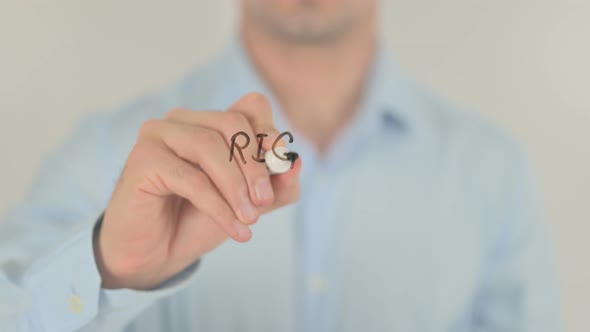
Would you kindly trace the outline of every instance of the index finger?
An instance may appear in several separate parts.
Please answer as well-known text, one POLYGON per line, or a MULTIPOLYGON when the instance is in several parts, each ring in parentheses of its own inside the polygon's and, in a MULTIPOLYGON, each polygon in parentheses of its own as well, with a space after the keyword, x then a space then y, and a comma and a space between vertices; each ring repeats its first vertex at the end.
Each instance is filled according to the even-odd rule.
MULTIPOLYGON (((275 125, 272 110, 272 106, 268 98, 260 93, 254 92, 246 95, 241 98, 228 109, 229 112, 238 112, 244 115, 254 130, 255 135, 262 134, 268 135, 268 137, 264 138, 262 148, 266 151, 270 150, 275 140, 280 134, 275 125)), ((286 146, 285 140, 281 139, 277 144, 277 146, 286 146)))

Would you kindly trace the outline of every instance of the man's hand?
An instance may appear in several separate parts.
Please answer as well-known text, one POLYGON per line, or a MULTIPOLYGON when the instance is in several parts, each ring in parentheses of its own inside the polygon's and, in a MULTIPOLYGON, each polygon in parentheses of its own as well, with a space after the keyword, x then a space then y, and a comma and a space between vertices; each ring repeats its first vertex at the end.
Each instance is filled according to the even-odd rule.
POLYGON ((264 96, 254 93, 243 97, 226 112, 174 110, 162 120, 150 120, 142 126, 137 142, 128 158, 127 163, 106 210, 102 225, 95 235, 94 245, 97 262, 104 288, 122 288, 145 289, 153 287, 179 272, 230 237, 239 242, 248 241, 252 235, 249 225, 255 224, 261 214, 296 201, 299 195, 299 176, 301 161, 297 161, 294 168, 287 173, 270 177, 265 165, 254 161, 251 156, 257 156, 256 134, 263 133, 268 134, 262 148, 268 151, 279 134, 274 126, 270 104, 264 96), (240 131, 247 133, 253 139, 244 151, 246 165, 237 158, 229 162, 231 136, 240 131))

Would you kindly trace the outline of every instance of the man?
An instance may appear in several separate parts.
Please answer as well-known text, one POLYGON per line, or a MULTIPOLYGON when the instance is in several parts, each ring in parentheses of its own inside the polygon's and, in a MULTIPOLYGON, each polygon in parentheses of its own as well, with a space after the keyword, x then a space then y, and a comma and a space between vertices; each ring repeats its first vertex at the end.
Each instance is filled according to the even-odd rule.
POLYGON ((524 156, 506 135, 469 114, 454 111, 404 77, 389 59, 377 40, 377 0, 304 1, 243 0, 240 36, 220 57, 165 91, 143 98, 112 114, 91 116, 45 165, 28 199, 0 225, 1 319, 7 330, 58 331, 459 331, 559 331, 560 313, 546 230, 539 218, 524 156), (267 134, 261 145, 267 151, 283 129, 292 132, 295 142, 279 141, 301 155, 292 170, 272 177, 264 165, 251 159, 258 154, 256 134, 267 134), (229 162, 231 136, 242 130, 252 141, 244 150, 246 164, 239 157, 229 162))

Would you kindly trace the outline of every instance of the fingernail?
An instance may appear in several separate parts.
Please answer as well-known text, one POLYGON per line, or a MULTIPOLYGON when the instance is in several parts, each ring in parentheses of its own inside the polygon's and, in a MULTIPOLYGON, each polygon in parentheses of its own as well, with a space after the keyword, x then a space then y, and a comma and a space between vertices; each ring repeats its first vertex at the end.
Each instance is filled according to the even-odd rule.
POLYGON ((246 239, 250 237, 251 232, 248 226, 245 225, 241 222, 239 220, 235 220, 233 223, 233 226, 235 229, 240 240, 246 239))
POLYGON ((272 201, 274 197, 273 189, 271 185, 270 180, 265 177, 258 180, 255 185, 255 193, 258 200, 261 201, 267 202, 268 201, 272 201))
POLYGON ((247 220, 245 221, 254 222, 258 217, 258 212, 257 210, 252 204, 248 198, 246 198, 242 204, 241 208, 241 212, 242 216, 247 220))

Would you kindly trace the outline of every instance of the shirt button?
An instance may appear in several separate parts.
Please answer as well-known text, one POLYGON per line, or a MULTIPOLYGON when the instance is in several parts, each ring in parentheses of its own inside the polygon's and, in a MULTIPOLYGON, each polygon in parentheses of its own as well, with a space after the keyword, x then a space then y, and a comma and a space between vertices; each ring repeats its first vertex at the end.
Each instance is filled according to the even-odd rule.
POLYGON ((77 295, 73 295, 69 298, 69 302, 70 308, 74 313, 78 314, 82 312, 84 308, 84 304, 81 298, 77 295))
POLYGON ((317 276, 313 276, 310 280, 310 284, 309 285, 312 291, 317 293, 321 292, 325 292, 327 290, 328 286, 327 282, 324 276, 320 275, 315 275, 317 276))

